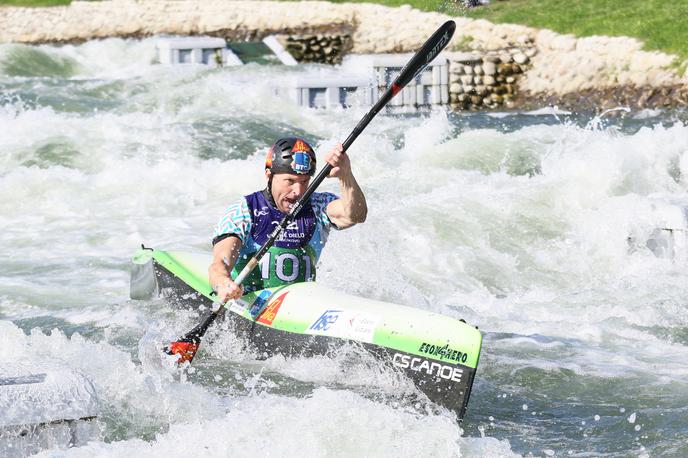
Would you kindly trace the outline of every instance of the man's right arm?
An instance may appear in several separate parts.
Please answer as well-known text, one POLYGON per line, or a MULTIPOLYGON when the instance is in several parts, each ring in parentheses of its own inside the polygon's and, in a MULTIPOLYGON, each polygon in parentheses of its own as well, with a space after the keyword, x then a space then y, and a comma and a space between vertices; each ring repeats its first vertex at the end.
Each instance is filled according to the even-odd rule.
POLYGON ((231 278, 230 273, 235 264, 242 246, 240 237, 231 236, 223 239, 216 243, 213 248, 213 258, 209 268, 209 280, 212 287, 217 294, 219 302, 224 303, 231 299, 237 299, 243 295, 243 288, 235 283, 231 278))

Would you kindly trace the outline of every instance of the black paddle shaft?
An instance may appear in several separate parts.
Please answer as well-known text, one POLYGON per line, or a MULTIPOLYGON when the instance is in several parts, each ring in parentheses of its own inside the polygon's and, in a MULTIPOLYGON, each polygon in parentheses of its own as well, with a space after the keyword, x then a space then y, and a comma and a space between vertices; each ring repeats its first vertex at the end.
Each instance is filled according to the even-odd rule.
MULTIPOLYGON (((426 66, 447 46, 455 31, 456 25, 454 21, 449 20, 436 30, 404 67, 396 79, 364 117, 359 122, 344 142, 342 149, 346 152, 356 139, 384 106, 412 80, 421 73, 426 66)), ((241 284, 251 271, 255 268, 262 258, 286 228, 296 217, 303 206, 308 200, 316 189, 330 173, 332 167, 328 162, 310 184, 305 192, 289 212, 275 228, 266 241, 234 280, 237 284, 241 284)), ((225 305, 221 303, 219 308, 213 311, 198 325, 177 342, 193 342, 197 344, 225 305)))

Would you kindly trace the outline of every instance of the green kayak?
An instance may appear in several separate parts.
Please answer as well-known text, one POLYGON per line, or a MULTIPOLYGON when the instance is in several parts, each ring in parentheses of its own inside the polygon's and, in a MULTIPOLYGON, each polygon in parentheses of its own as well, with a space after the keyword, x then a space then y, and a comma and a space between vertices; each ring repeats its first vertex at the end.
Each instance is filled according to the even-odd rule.
MULTIPOLYGON (((416 308, 362 298, 339 292, 312 282, 306 282, 249 293, 233 303, 228 303, 224 318, 232 321, 233 328, 251 344, 267 355, 304 356, 327 354, 334 346, 349 343, 359 345, 371 353, 381 364, 398 371, 402 371, 429 400, 454 411, 461 420, 465 413, 481 351, 482 335, 476 328, 456 319, 416 308)), ((208 282, 207 273, 211 258, 210 254, 140 249, 133 258, 131 297, 137 299, 149 298, 161 293, 194 308, 212 306, 214 293, 208 282)))

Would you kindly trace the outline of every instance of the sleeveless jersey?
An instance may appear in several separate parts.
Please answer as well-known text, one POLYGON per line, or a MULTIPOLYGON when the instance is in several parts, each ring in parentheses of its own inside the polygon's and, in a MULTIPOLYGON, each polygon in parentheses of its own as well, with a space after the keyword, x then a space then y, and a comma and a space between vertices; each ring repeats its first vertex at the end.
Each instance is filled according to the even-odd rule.
MULTIPOLYGON (((317 263, 331 228, 335 228, 326 213, 327 204, 339 197, 330 193, 314 193, 301 210, 295 220, 287 227, 261 260, 259 264, 244 281, 243 286, 246 292, 298 282, 315 280, 317 263)), ((262 190, 244 197, 241 201, 231 205, 216 227, 214 241, 233 234, 242 240, 242 247, 232 273, 234 279, 269 236, 285 215, 273 206, 262 190)))

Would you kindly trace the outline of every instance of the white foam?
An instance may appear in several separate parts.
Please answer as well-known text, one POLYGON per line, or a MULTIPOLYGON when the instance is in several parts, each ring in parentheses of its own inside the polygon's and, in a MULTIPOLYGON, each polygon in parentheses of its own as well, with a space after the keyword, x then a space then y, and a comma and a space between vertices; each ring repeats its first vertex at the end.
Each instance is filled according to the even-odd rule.
MULTIPOLYGON (((319 388, 314 391, 312 396, 305 399, 293 399, 263 394, 257 397, 249 397, 232 403, 230 410, 224 417, 206 421, 173 425, 168 433, 160 434, 150 443, 139 440, 110 443, 95 443, 69 451, 69 455, 74 457, 99 455, 118 456, 146 455, 179 457, 193 455, 201 451, 208 456, 250 456, 261 455, 269 450, 278 451, 281 456, 375 456, 386 455, 393 449, 398 456, 461 456, 464 447, 470 450, 509 451, 495 440, 485 440, 498 446, 497 450, 461 439, 459 430, 453 421, 440 416, 417 416, 388 407, 384 408, 353 393, 319 388)), ((50 456, 50 452, 45 452, 44 456, 50 456)))
POLYGON ((570 115, 571 113, 570 111, 564 110, 556 106, 549 107, 545 107, 538 109, 526 112, 524 114, 537 116, 542 115, 570 115))
POLYGON ((0 360, 20 360, 38 364, 47 361, 82 372, 92 381, 102 409, 101 418, 118 418, 117 422, 129 422, 142 428, 148 424, 157 424, 164 428, 169 422, 187 421, 212 418, 224 412, 216 396, 200 387, 186 382, 175 381, 169 372, 146 372, 132 361, 130 354, 104 342, 94 342, 75 334, 68 338, 57 329, 48 334, 35 330, 28 336, 8 321, 0 321, 0 360))

